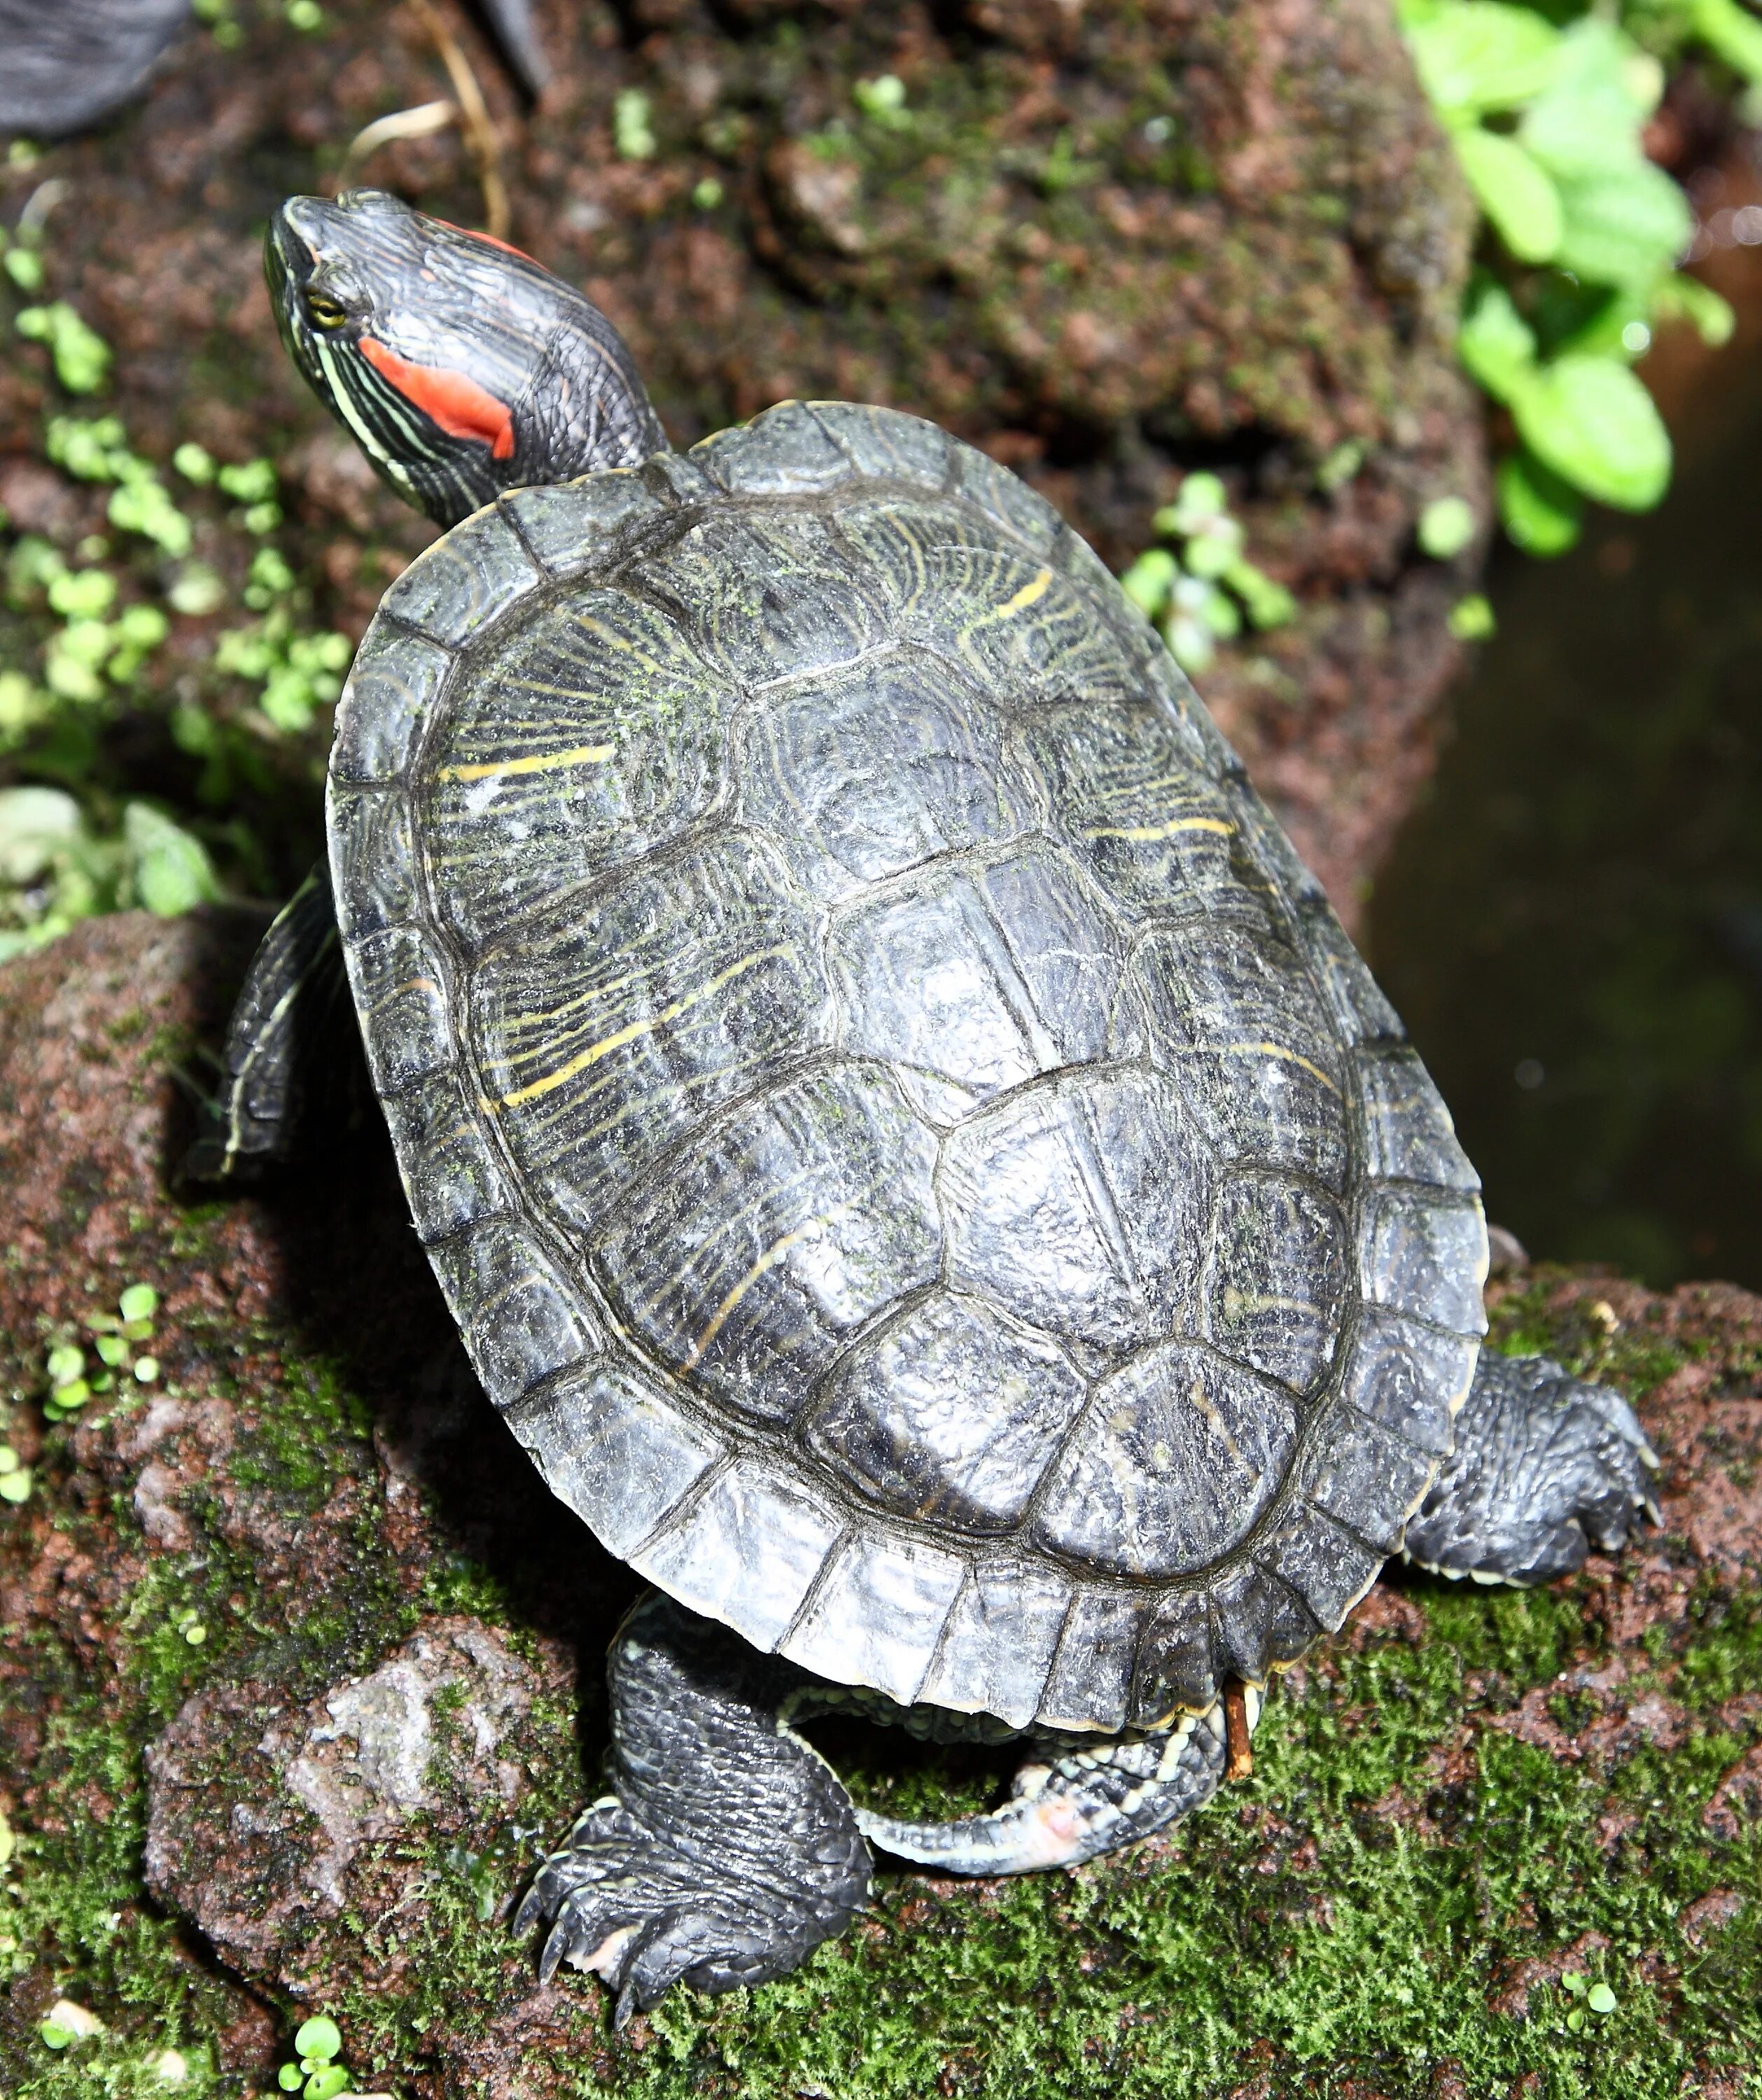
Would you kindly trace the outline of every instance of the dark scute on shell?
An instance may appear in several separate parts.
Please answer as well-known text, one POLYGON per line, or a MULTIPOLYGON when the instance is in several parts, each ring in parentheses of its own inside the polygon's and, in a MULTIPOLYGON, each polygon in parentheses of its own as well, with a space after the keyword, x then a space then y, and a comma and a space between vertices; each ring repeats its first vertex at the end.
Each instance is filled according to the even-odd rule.
POLYGON ((756 685, 837 668, 878 645, 885 635, 880 610, 832 538, 825 523, 812 512, 710 510, 681 537, 642 558, 633 574, 665 601, 713 664, 742 683, 756 685))
POLYGON ((1110 1574, 1162 1579, 1200 1571, 1244 1538, 1283 1485, 1296 1441, 1297 1417, 1288 1393, 1207 1350, 1184 1343, 1147 1349, 1097 1386, 1087 1416, 1049 1477, 1033 1524, 1034 1536, 1048 1548, 1110 1574))
POLYGON ((822 1676, 841 1677, 874 1686, 904 1706, 915 1701, 966 1573, 964 1560, 925 1539, 886 1534, 863 1527, 849 1536, 833 1555, 801 1621, 785 1644, 785 1652, 801 1665, 822 1676))
POLYGON ((473 999, 479 1065, 506 1143, 528 1186, 563 1229, 585 1238, 616 1214, 624 1193, 669 1149, 697 1134, 705 1115, 811 1047, 822 995, 811 924, 762 849, 735 832, 676 860, 644 865, 575 917, 554 917, 490 956, 477 975, 473 999))
POLYGON ((536 1461, 553 1492, 587 1523, 612 1551, 628 1556, 678 1510, 686 1497, 724 1452, 719 1441, 671 1403, 658 1382, 616 1361, 603 1361, 561 1377, 509 1414, 510 1426, 536 1461))
POLYGON ((1139 1069, 1101 1067, 1017 1092, 958 1128, 946 1145, 941 1186, 949 1237, 949 1273, 960 1287, 996 1300, 1029 1322, 1100 1348, 1119 1349, 1190 1327, 1210 1208, 1212 1168, 1173 1086, 1139 1069))
POLYGON ((735 788, 739 815, 771 839, 805 886, 831 902, 934 856, 1010 840, 1036 827, 1040 815, 1031 774, 1011 741, 1003 718, 949 666, 925 651, 909 649, 860 663, 776 693, 744 738, 735 788))
POLYGON ((1027 1565, 991 1566, 981 1558, 950 1612, 934 1662, 919 1692, 921 1701, 968 1712, 984 1707, 1014 1727, 1027 1727, 1039 1706, 1070 1605, 1071 1589, 1066 1580, 1027 1565))
POLYGON ((854 1054, 881 1057, 902 1068, 902 1082, 931 1120, 952 1123, 976 1104, 1036 1075, 1106 1057, 1121 970, 1119 932, 1069 867, 1041 846, 978 869, 938 866, 915 879, 853 903, 835 920, 829 953, 844 1013, 839 1039, 854 1054))
POLYGON ((536 916, 554 917, 625 864, 678 837, 711 809, 721 786, 734 690, 708 669, 669 617, 622 591, 582 588, 563 607, 538 605, 498 633, 495 677, 469 682, 426 755, 422 794, 437 907, 452 929, 475 952, 510 936, 523 942, 536 916))
POLYGON ((823 1496, 779 1476, 775 1467, 758 1458, 735 1458, 680 1515, 630 1559, 638 1570, 691 1608, 731 1626, 762 1651, 772 1652, 783 1639, 845 1527, 844 1520, 823 1496))
POLYGON ((980 1301, 938 1293, 861 1344, 843 1360, 802 1432, 806 1447, 832 1470, 884 1507, 903 1516, 937 1517, 976 1531, 1004 1531, 1019 1518, 1087 1393, 1086 1382, 1049 1340, 1007 1321, 980 1301))
POLYGON ((1342 1386, 1343 1396, 1359 1412, 1393 1429, 1417 1447, 1440 1458, 1451 1449, 1455 1414, 1469 1390, 1477 1354, 1475 1339, 1444 1332, 1420 1321, 1370 1308, 1362 1315, 1342 1386))
POLYGON ((580 1293, 523 1226, 511 1220, 490 1220, 430 1251, 438 1277, 463 1330, 475 1366, 489 1397, 500 1407, 510 1405, 546 1376, 594 1355, 603 1345, 604 1333, 582 1303, 580 1293))
POLYGON ((1222 1352, 1304 1393, 1315 1387, 1331 1367, 1339 1338, 1349 1275, 1346 1227, 1336 1203, 1302 1183, 1269 1175, 1232 1178, 1221 1190, 1212 1230, 1203 1331, 1222 1352))
POLYGON ((606 1223, 595 1264, 621 1317, 674 1372, 750 1418, 782 1424, 793 1419, 845 1340, 899 1299, 936 1279, 943 1238, 932 1185, 936 1150, 931 1134, 908 1112, 891 1079, 875 1067, 841 1065, 815 1070, 726 1115, 606 1223))
POLYGON ((1285 944, 1249 927, 1214 922, 1151 933, 1142 941, 1133 964, 1160 1065, 1181 1079, 1189 1109, 1223 1158, 1251 1165, 1280 1166, 1305 1172, 1338 1190, 1345 1181, 1348 1143, 1343 1078, 1336 1044, 1300 960, 1285 944))

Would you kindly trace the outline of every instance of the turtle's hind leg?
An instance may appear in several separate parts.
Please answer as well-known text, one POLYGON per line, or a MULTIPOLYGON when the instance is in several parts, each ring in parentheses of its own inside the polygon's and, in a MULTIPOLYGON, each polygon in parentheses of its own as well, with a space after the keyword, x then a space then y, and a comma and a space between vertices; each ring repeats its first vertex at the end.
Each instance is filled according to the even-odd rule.
MULTIPOLYGON (((1208 1800, 1225 1775, 1230 1750, 1222 1701, 1203 1714, 1183 1716, 1167 1727, 1115 1738, 1045 1738, 1016 1776, 1010 1798, 996 1812, 942 1823, 907 1823, 858 1811, 859 1827, 877 1848, 943 1873, 987 1876, 1019 1873, 1080 1864, 1152 1834, 1208 1800)), ((1259 1716, 1259 1695, 1249 1688, 1244 1713, 1249 1730, 1259 1716)))
POLYGON ((200 1133, 183 1161, 183 1174, 193 1180, 245 1180, 265 1165, 284 1161, 292 1148, 315 1046, 327 1014, 347 990, 328 868, 319 863, 272 923, 255 955, 229 1021, 220 1086, 202 1107, 200 1133))
POLYGON ((607 1664, 612 1723, 612 1793, 593 1805, 540 1870, 514 1921, 516 1930, 551 1919, 540 1973, 547 1980, 561 1961, 597 1973, 617 1992, 618 2024, 681 1979, 709 1992, 765 1982, 795 1969, 819 1942, 839 1934, 868 1898, 872 1866, 848 1796, 828 1764, 779 1718, 779 1701, 794 1674, 758 1655, 733 1635, 652 1593, 635 1606, 613 1641, 607 1664))
POLYGON ((1456 1420, 1454 1449, 1405 1533, 1406 1557, 1430 1571, 1489 1582, 1535 1585, 1579 1568, 1592 1542, 1606 1552, 1624 1546, 1641 1512, 1658 1519, 1654 1498, 1658 1462, 1630 1405, 1613 1391, 1580 1382, 1546 1357, 1511 1358, 1483 1348, 1470 1392, 1456 1420))

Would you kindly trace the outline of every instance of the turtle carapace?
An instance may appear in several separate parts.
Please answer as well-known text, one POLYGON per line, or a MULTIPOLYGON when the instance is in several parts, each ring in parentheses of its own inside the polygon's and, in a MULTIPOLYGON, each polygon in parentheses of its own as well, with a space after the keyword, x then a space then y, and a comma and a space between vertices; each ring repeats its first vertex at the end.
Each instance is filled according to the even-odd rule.
POLYGON ((1244 1749, 1268 1676, 1335 1630, 1392 1553, 1483 1581, 1538 1582, 1626 1538, 1653 1461, 1626 1403, 1544 1362, 1480 1355, 1486 1242, 1475 1177, 1428 1075, 1327 902, 1162 643, 1084 541, 1022 480, 926 421, 877 407, 788 402, 679 454, 669 449, 627 351, 597 309, 528 261, 369 192, 285 205, 269 241, 280 325, 298 365, 391 483, 450 528, 386 593, 339 703, 328 792, 329 861, 269 937, 236 1015, 203 1166, 223 1174, 287 1149, 297 1089, 290 1012, 339 945, 413 1215, 486 1392, 561 1499, 653 1586, 612 1643, 610 1785, 541 1869, 519 1917, 552 1922, 542 1961, 597 1970, 629 2012, 680 1979, 712 1991, 784 1973, 864 1904, 876 1850, 954 1873, 999 1874, 1079 1862, 1149 1834, 1205 1801, 1244 1749), (992 1813, 925 1824, 860 1812, 795 1723, 819 1710, 1026 1745, 1014 1793, 992 1813))

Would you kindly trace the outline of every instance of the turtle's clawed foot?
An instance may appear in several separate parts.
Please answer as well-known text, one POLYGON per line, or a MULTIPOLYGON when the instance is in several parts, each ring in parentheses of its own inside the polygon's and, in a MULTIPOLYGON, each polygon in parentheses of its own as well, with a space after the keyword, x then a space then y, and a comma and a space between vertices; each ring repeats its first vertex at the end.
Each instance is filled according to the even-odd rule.
POLYGON ((616 2023, 653 2003, 677 1980, 710 1992, 764 1982, 795 1969, 818 1943, 839 1933, 868 1899, 872 1864, 847 1795, 824 1761, 779 1722, 768 1665, 735 1638, 656 1596, 638 1605, 612 1643, 608 1667, 613 1725, 612 1779, 618 1792, 594 1804, 540 1870, 514 1921, 516 1931, 551 1920, 539 1969, 547 1982, 562 1962, 597 1974, 617 1993, 616 2023))
POLYGON ((562 1963, 597 1974, 616 1995, 616 2024, 621 2027, 634 2010, 651 2005, 678 1980, 710 1992, 765 1981, 795 1966, 824 1933, 802 1930, 808 1923, 771 1887, 741 1883, 718 1872, 714 1860, 696 1857, 658 1837, 613 1799, 595 1804, 577 1823, 563 1846, 545 1863, 515 1917, 516 1930, 553 1920, 540 1958, 539 1977, 547 1983, 562 1963))
POLYGON ((1512 1358, 1483 1351, 1473 1387, 1456 1423, 1455 1449, 1405 1534, 1408 1558, 1437 1573, 1528 1586, 1570 1572, 1582 1564, 1591 1546, 1612 1553, 1626 1545, 1643 1513, 1656 1523, 1658 1460, 1627 1401, 1610 1389, 1581 1383, 1546 1357, 1512 1358))

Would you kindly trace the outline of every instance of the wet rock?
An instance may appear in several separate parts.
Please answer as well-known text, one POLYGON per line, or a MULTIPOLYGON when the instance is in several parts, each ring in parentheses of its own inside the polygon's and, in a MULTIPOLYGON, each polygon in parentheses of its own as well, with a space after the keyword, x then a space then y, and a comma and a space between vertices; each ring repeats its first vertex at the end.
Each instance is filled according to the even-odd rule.
MULTIPOLYGON (((525 1789, 523 1732, 537 1697, 563 1689, 567 1674, 554 1657, 545 1674, 512 1653, 502 1635, 467 1617, 434 1617, 369 1674, 346 1680, 290 1712, 281 1685, 262 1678, 197 1693, 148 1751, 150 1818, 144 1864, 152 1893, 194 1917, 222 1956, 247 1973, 274 1976, 303 1997, 322 1992, 322 1965, 337 1955, 321 1928, 350 1908, 418 1902, 431 1867, 417 1863, 410 1841, 417 1838, 426 1855, 482 1862, 481 1904, 494 1914, 511 1890, 515 1864, 505 1829, 525 1789)), ((381 1983, 396 1979, 397 1959, 375 1971, 381 1983)))

